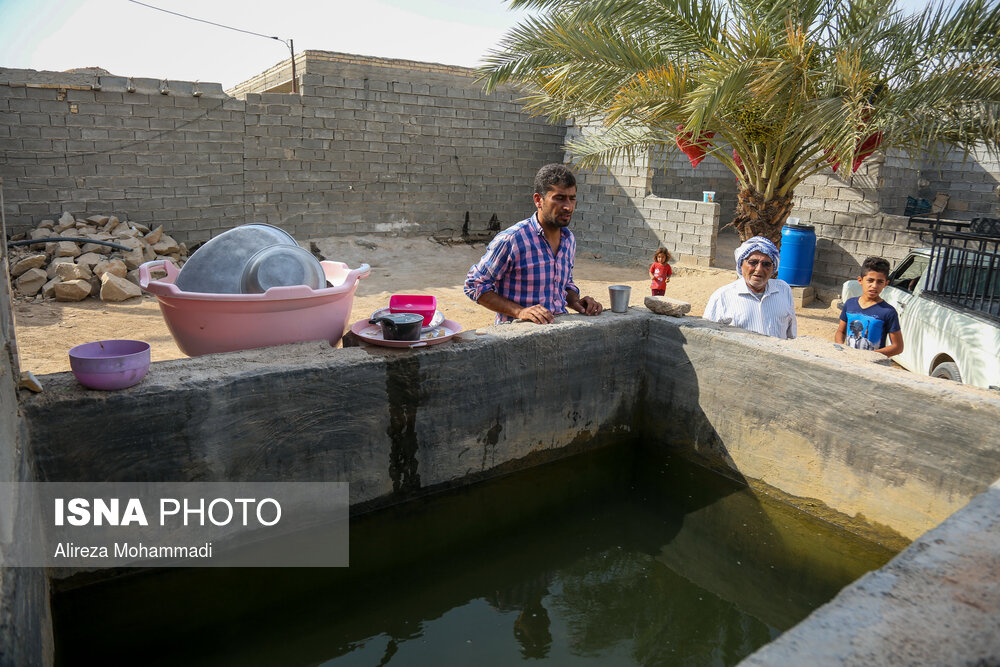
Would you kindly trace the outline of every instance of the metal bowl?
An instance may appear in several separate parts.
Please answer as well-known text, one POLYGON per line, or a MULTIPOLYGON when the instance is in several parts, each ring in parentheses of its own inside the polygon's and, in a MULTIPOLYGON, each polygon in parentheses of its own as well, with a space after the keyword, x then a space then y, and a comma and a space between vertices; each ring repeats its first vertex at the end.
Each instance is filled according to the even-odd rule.
POLYGON ((241 283, 241 292, 248 294, 264 293, 272 287, 282 286, 305 285, 313 289, 321 289, 326 287, 326 278, 322 265, 310 252, 296 245, 272 245, 262 249, 247 261, 242 274, 241 283))
POLYGON ((264 248, 276 245, 299 247, 293 236, 279 228, 261 223, 252 223, 233 228, 209 240, 189 257, 174 283, 179 289, 186 292, 226 294, 242 294, 241 283, 248 260, 264 248))

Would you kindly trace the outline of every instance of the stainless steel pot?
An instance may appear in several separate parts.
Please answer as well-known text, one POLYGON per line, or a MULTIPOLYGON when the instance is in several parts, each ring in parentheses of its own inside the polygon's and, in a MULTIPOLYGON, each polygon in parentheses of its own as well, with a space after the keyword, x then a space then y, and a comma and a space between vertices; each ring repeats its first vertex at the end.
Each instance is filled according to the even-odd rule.
POLYGON ((281 286, 306 285, 313 289, 320 289, 326 286, 326 278, 321 264, 310 252, 298 246, 280 245, 272 245, 262 249, 247 261, 242 274, 241 287, 242 292, 247 294, 264 293, 272 287, 281 286))
POLYGON ((260 223, 252 223, 233 228, 211 239, 191 255, 181 270, 174 284, 181 290, 187 292, 230 294, 243 293, 242 282, 245 268, 250 258, 266 247, 278 245, 299 247, 291 235, 277 227, 260 223))
POLYGON ((406 341, 419 341, 422 330, 423 315, 409 313, 389 313, 369 320, 370 323, 377 323, 381 326, 383 340, 406 341))

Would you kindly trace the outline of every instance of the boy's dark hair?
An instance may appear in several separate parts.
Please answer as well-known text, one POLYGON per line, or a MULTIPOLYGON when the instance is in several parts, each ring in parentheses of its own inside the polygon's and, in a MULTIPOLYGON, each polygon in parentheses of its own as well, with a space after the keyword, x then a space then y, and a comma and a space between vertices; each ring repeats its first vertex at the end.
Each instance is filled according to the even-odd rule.
POLYGON ((861 267, 860 276, 864 276, 871 272, 878 272, 883 274, 887 279, 890 272, 890 264, 886 259, 875 256, 870 256, 865 259, 861 267))
POLYGON ((544 166, 537 172, 534 182, 534 191, 543 197, 547 194, 549 190, 555 186, 566 187, 572 187, 576 186, 576 180, 574 175, 565 165, 557 163, 553 163, 544 166))

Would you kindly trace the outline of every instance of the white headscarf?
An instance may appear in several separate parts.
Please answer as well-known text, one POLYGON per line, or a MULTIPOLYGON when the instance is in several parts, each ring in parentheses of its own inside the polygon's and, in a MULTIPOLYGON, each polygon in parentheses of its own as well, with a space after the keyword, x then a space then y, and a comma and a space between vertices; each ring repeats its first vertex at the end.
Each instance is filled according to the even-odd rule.
POLYGON ((770 258, 774 265, 773 270, 775 275, 777 273, 780 253, 776 245, 768 238, 761 236, 756 236, 749 239, 739 246, 735 251, 736 269, 738 274, 742 275, 741 268, 743 261, 750 255, 755 252, 759 252, 765 254, 770 258))

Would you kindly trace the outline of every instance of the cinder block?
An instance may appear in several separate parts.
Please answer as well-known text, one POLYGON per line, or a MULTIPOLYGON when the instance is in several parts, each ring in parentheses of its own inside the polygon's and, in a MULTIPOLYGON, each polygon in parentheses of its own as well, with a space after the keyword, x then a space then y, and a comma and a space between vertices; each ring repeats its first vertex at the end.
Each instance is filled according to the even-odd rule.
POLYGON ((801 308, 810 304, 815 300, 815 290, 812 285, 802 287, 791 287, 793 302, 796 308, 801 308))
POLYGON ((26 98, 22 99, 15 99, 7 99, 7 106, 10 111, 21 113, 38 113, 40 110, 40 104, 38 100, 26 98))

